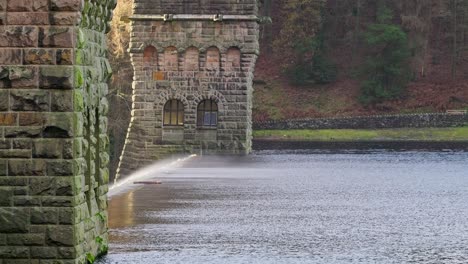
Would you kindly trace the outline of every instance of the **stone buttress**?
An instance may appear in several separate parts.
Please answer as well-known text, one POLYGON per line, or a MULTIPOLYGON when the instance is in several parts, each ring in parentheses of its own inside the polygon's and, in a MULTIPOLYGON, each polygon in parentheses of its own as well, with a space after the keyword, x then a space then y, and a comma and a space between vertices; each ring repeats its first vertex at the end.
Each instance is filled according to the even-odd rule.
POLYGON ((109 157, 107 153, 108 141, 106 134, 108 105, 105 97, 107 93, 107 83, 111 70, 107 59, 106 40, 105 34, 117 0, 0 0, 0 264, 43 263, 65 264, 84 263, 107 251, 107 186, 109 175, 107 167, 109 157))
POLYGON ((132 118, 118 172, 118 176, 125 176, 142 167, 173 153, 195 152, 233 154, 246 154, 251 151, 252 127, 251 115, 253 90, 252 86, 254 66, 259 52, 259 32, 257 0, 199 0, 195 1, 171 0, 135 0, 133 10, 130 51, 134 70, 132 118))

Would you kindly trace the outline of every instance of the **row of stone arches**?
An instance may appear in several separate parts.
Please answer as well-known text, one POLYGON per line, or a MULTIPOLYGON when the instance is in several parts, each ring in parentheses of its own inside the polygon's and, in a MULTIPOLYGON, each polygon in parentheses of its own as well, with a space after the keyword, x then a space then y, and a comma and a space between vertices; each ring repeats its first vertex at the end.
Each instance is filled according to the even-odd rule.
MULTIPOLYGON (((215 101, 211 99, 207 99, 200 102, 197 107, 197 128, 217 128, 218 122, 218 112, 219 110, 218 105, 215 101)), ((175 99, 170 99, 165 103, 163 111, 163 127, 179 127, 184 126, 185 116, 185 108, 183 102, 179 100, 175 99)))
POLYGON ((227 71, 241 71, 241 52, 239 48, 235 47, 229 48, 226 52, 224 61, 220 50, 216 47, 209 47, 206 51, 201 54, 198 48, 192 46, 186 49, 183 54, 179 54, 177 48, 173 46, 166 47, 161 53, 155 47, 150 45, 145 48, 143 54, 143 63, 145 68, 155 71, 200 71, 202 68, 207 71, 218 71, 222 70, 227 71))

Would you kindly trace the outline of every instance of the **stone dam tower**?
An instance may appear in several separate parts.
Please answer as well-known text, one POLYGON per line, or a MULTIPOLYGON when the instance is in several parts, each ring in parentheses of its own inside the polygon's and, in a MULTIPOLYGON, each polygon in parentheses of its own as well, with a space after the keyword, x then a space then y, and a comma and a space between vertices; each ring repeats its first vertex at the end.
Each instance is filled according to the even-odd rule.
POLYGON ((134 71, 132 117, 117 176, 125 176, 138 169, 172 153, 198 153, 202 151, 207 153, 245 154, 251 151, 252 128, 252 87, 254 66, 259 52, 258 0, 135 0, 133 8, 131 42, 130 50, 134 71))

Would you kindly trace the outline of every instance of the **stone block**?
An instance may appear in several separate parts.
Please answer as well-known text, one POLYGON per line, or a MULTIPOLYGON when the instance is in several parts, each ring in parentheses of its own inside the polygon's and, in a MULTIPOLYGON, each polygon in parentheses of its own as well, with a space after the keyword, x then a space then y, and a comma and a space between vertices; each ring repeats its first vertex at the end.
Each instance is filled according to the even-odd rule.
POLYGON ((0 159, 0 176, 7 176, 8 161, 5 159, 0 159))
POLYGON ((55 57, 55 50, 51 49, 41 49, 38 48, 34 49, 26 49, 24 52, 24 63, 27 64, 36 64, 40 65, 49 64, 54 64, 56 60, 55 57))
POLYGON ((56 195, 59 196, 72 196, 77 194, 75 191, 76 188, 74 188, 74 177, 56 177, 56 195))
POLYGON ((75 126, 76 128, 75 113, 51 113, 46 116, 46 121, 43 132, 42 136, 45 138, 70 138, 75 136, 75 126))
POLYGON ((74 81, 73 67, 69 66, 45 66, 40 68, 39 75, 39 84, 41 88, 56 89, 73 89, 74 81))
POLYGON ((11 147, 11 140, 9 139, 4 139, 0 138, 0 149, 10 149, 11 147))
MULTIPOLYGON (((20 258, 25 259, 29 258, 29 249, 28 247, 8 246, 1 246, 0 249, 0 259, 15 259, 20 258)), ((12 262, 10 263, 18 263, 16 260, 12 262)))
POLYGON ((29 160, 15 159, 13 160, 8 160, 8 172, 9 176, 45 176, 46 174, 46 164, 44 160, 29 160))
POLYGON ((33 66, 0 66, 0 74, 3 78, 3 82, 0 82, 0 88, 19 88, 23 89, 28 88, 37 88, 38 83, 38 79, 37 68, 33 66))
MULTIPOLYGON (((30 216, 28 208, 4 208, 0 207, 0 233, 27 233, 29 228, 29 220, 30 216)), ((0 259, 2 256, 0 252, 0 259)))
POLYGON ((5 130, 5 138, 33 138, 40 137, 42 132, 42 127, 6 127, 5 130))
POLYGON ((30 250, 31 258, 42 259, 53 259, 57 258, 57 248, 53 246, 51 247, 31 247, 31 252, 30 250))
POLYGON ((22 126, 43 126, 46 122, 46 114, 44 113, 31 112, 27 112, 25 113, 19 113, 19 125, 22 126))
POLYGON ((22 150, 14 149, 11 149, 7 150, 0 150, 0 158, 16 159, 27 158, 31 158, 31 151, 29 150, 22 150))
POLYGON ((9 0, 8 3, 7 7, 7 11, 14 12, 25 12, 48 11, 49 7, 48 2, 48 0, 9 0))
POLYGON ((46 239, 48 245, 67 246, 74 246, 74 227, 72 226, 48 226, 47 231, 46 239))
POLYGON ((0 0, 0 11, 6 11, 7 7, 7 0, 0 0))
POLYGON ((58 257, 64 259, 75 259, 77 255, 77 250, 74 248, 76 247, 59 247, 58 250, 58 257))
MULTIPOLYGON (((38 38, 39 32, 36 27, 26 26, 2 26, 0 29, 0 47, 37 47, 38 43, 38 38)), ((11 2, 16 2, 14 1, 8 1, 11 2)))
POLYGON ((83 6, 84 1, 80 0, 51 0, 50 3, 50 9, 53 11, 81 11, 81 9, 83 6))
POLYGON ((47 12, 8 12, 7 15, 7 24, 10 25, 48 25, 49 23, 49 13, 47 12))
POLYGON ((16 196, 14 197, 13 198, 13 205, 16 207, 37 207, 41 205, 41 201, 39 199, 29 196, 16 196))
POLYGON ((23 50, 14 48, 12 49, 0 49, 0 60, 2 65, 13 65, 22 64, 22 51, 23 50))
POLYGON ((51 225, 57 224, 58 216, 58 209, 56 208, 47 208, 41 207, 43 208, 32 208, 31 211, 31 224, 35 224, 44 225, 46 224, 51 225))
POLYGON ((0 126, 17 126, 18 115, 15 113, 0 113, 0 126))
POLYGON ((38 111, 36 112, 45 111, 49 111, 50 107, 49 100, 49 95, 48 91, 40 90, 12 90, 10 93, 10 107, 12 111, 38 111))
POLYGON ((12 148, 15 149, 24 149, 31 150, 32 148, 32 139, 23 139, 19 138, 21 139, 12 139, 12 148))
POLYGON ((2 246, 6 245, 6 239, 7 235, 5 234, 0 234, 0 246, 2 246))
POLYGON ((73 102, 74 98, 74 94, 72 90, 63 90, 65 91, 59 90, 61 91, 52 91, 51 94, 51 111, 56 112, 73 112, 74 110, 73 102))
POLYGON ((72 27, 56 27, 52 26, 50 27, 41 27, 39 31, 39 35, 38 42, 39 47, 47 47, 68 48, 73 48, 75 45, 75 35, 72 27))
POLYGON ((30 179, 30 195, 35 196, 49 196, 55 195, 56 187, 56 178, 54 177, 36 177, 30 179))
POLYGON ((9 234, 7 237, 7 243, 8 245, 12 245, 23 246, 21 245, 28 246, 40 246, 45 244, 45 235, 43 234, 9 234))
POLYGON ((0 111, 8 111, 9 105, 9 92, 8 90, 4 90, 0 89, 0 111))
POLYGON ((46 162, 47 166, 47 175, 52 176, 70 176, 74 175, 74 165, 73 160, 50 160, 46 162))
POLYGON ((60 159, 62 155, 63 144, 60 140, 50 139, 38 139, 33 142, 32 155, 33 158, 55 159, 60 159))
POLYGON ((81 17, 81 13, 79 12, 52 12, 54 13, 50 13, 50 23, 54 25, 68 25, 73 26, 71 25, 76 25, 79 20, 80 22, 81 17))
POLYGON ((73 49, 57 49, 56 52, 56 63, 59 65, 72 65, 74 62, 74 54, 73 49))
POLYGON ((2 206, 7 207, 12 205, 13 189, 12 191, 11 187, 0 187, 0 206, 2 206))

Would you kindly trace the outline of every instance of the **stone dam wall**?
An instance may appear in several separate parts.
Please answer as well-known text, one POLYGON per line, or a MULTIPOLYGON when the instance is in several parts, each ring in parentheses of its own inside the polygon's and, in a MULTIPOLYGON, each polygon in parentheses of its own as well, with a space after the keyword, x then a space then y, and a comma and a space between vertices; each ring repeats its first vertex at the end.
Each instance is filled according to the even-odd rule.
POLYGON ((63 264, 85 263, 96 256, 107 252, 107 185, 109 176, 108 169, 108 139, 106 134, 108 105, 105 97, 107 93, 107 83, 111 70, 107 59, 106 40, 105 34, 117 0, 0 0, 0 264, 46 263, 63 264))

